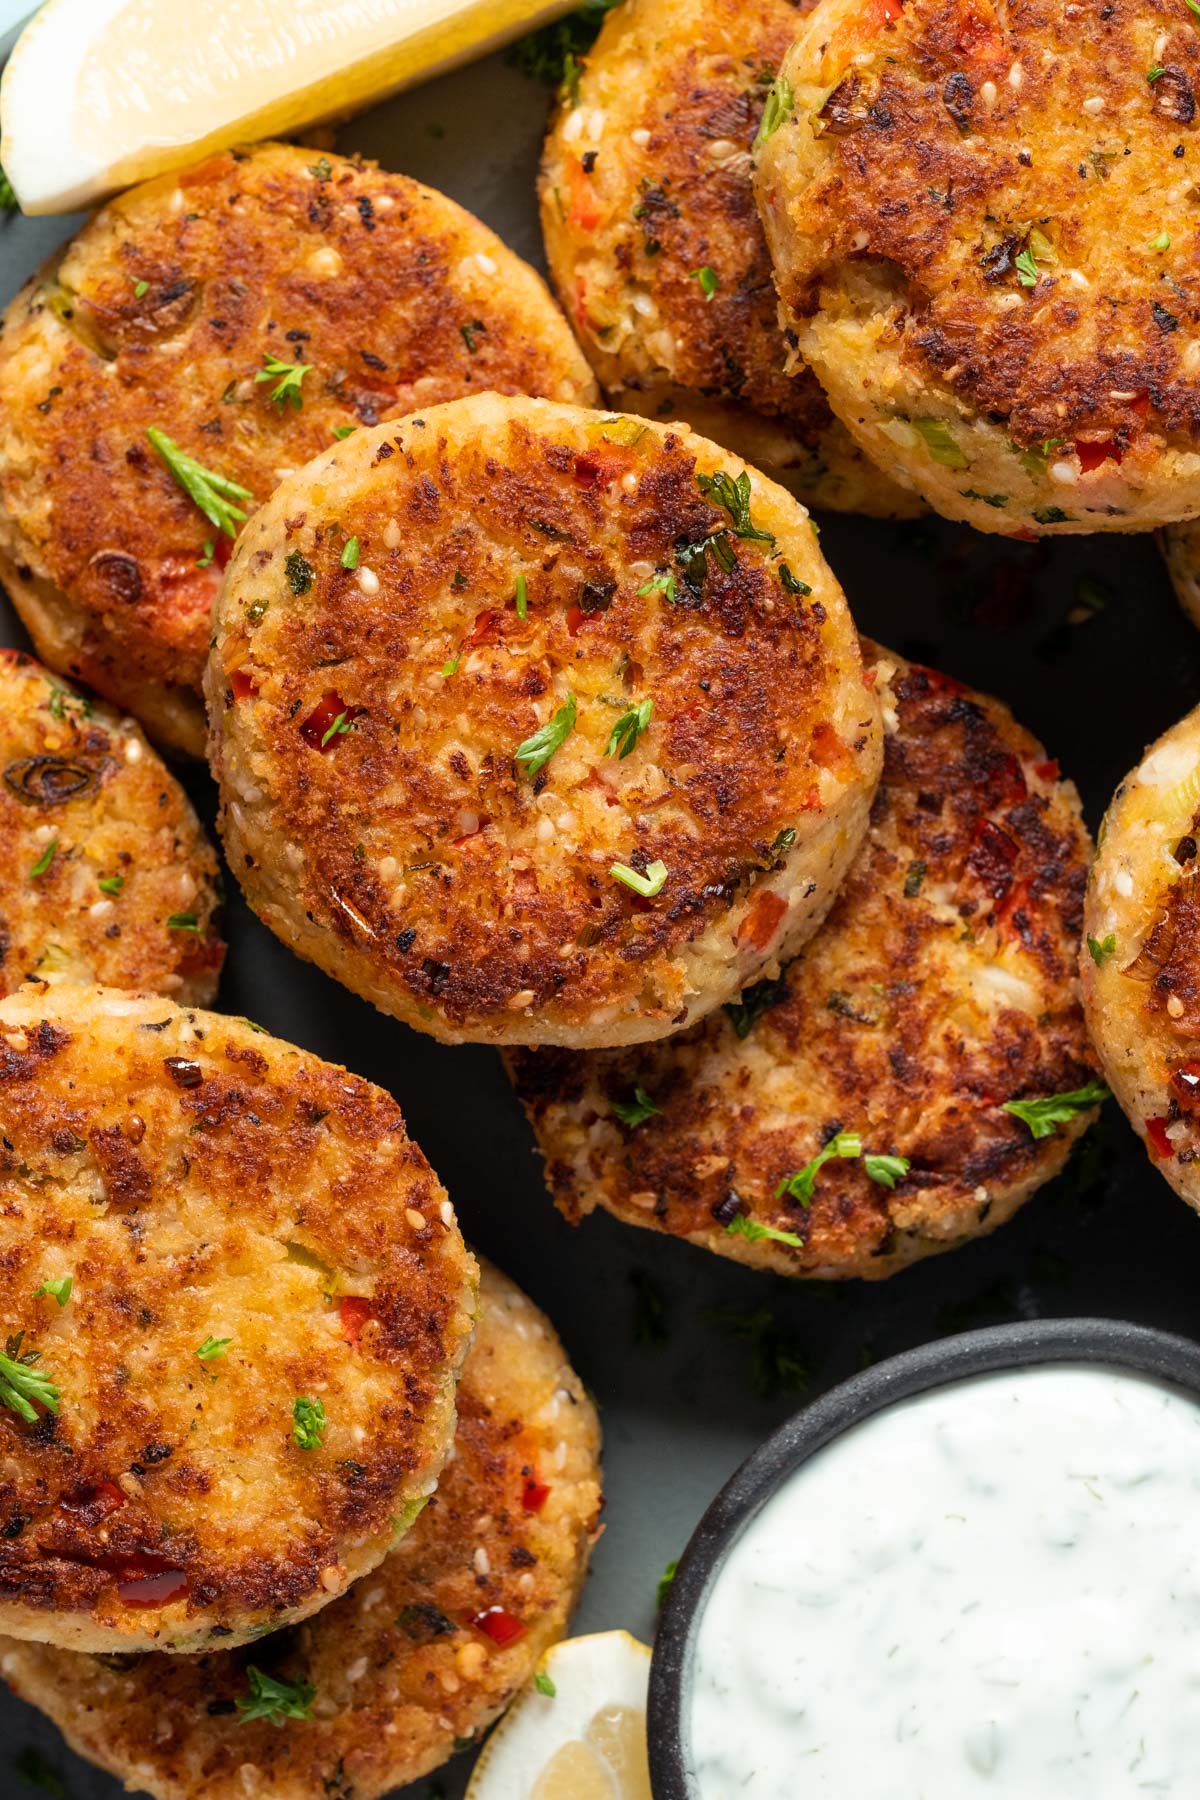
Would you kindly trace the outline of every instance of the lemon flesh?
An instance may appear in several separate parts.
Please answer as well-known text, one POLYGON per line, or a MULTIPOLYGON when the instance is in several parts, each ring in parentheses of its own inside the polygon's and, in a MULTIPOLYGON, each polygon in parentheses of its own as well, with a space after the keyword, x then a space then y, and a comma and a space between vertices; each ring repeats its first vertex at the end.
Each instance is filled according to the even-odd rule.
POLYGON ((552 1649, 543 1660, 541 1674, 555 1690, 552 1695, 531 1684, 518 1697, 485 1746, 467 1790, 467 1800, 652 1800, 647 1755, 646 1697, 651 1652, 624 1632, 610 1632, 568 1640, 552 1649))
POLYGON ((202 7, 182 9, 174 0, 49 0, 21 34, 0 83, 0 129, 6 171, 24 211, 34 214, 69 210, 238 142, 293 133, 311 124, 353 112, 427 76, 463 62, 564 11, 571 0, 210 0, 202 7))

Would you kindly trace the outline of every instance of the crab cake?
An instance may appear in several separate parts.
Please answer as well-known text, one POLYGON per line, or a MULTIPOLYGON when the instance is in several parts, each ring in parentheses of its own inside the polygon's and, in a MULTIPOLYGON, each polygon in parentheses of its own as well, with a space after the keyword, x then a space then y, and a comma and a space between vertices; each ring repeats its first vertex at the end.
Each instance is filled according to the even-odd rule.
POLYGON ((1200 897, 1197 843, 1200 839, 1200 711, 1198 707, 1161 737, 1116 791, 1102 829, 1085 907, 1086 951, 1080 958, 1088 1026, 1111 1087, 1158 1168, 1186 1201, 1200 1211, 1200 897))
POLYGON ((149 746, 136 724, 64 685, 20 651, 0 650, 0 993, 8 993, 27 978, 84 982, 170 995, 188 1005, 212 1001, 225 951, 219 932, 219 879, 216 860, 185 794, 149 746))
POLYGON ((803 368, 789 375, 790 352, 779 327, 771 267, 750 184, 750 153, 771 81, 799 26, 800 10, 788 0, 630 0, 610 13, 573 94, 561 106, 546 142, 540 187, 543 227, 551 274, 590 360, 612 402, 646 415, 683 417, 815 505, 892 516, 918 511, 913 497, 880 475, 833 416, 814 375, 803 368))
POLYGON ((48 1713, 78 1752, 158 1800, 244 1800, 250 1793, 288 1800, 371 1800, 440 1766, 461 1742, 479 1735, 529 1678, 544 1652, 565 1631, 598 1529, 600 1501, 597 1418, 548 1321, 512 1283, 485 1264, 481 1284, 482 1317, 459 1385, 456 1447, 432 1499, 403 1542, 376 1573, 304 1626, 246 1649, 194 1658, 92 1658, 10 1640, 0 1643, 0 1671, 16 1692, 48 1713), (250 1667, 285 1686, 295 1703, 291 1714, 245 1716, 258 1687, 250 1667))
POLYGON ((138 187, 108 204, 11 304, 0 337, 0 574, 46 663, 83 679, 140 718, 154 737, 171 746, 202 755, 204 728, 199 689, 208 640, 210 607, 233 534, 288 470, 300 466, 344 432, 462 394, 487 389, 587 402, 593 393, 590 372, 542 281, 487 229, 448 198, 370 163, 271 143, 211 157, 195 168, 138 187))
POLYGON ((1158 540, 1176 596, 1182 608, 1195 625, 1200 626, 1200 524, 1187 523, 1171 527, 1161 533, 1158 540))
POLYGON ((881 759, 878 705, 864 686, 858 644, 841 591, 819 553, 807 513, 788 495, 690 431, 540 402, 481 395, 350 439, 286 482, 243 535, 218 600, 209 672, 210 756, 222 790, 221 831, 251 906, 287 944, 387 1012, 446 1041, 549 1043, 591 1048, 662 1036, 715 1007, 816 928, 861 838, 881 759))
POLYGON ((1137 531, 1200 514, 1200 273, 1194 192, 1200 45, 1188 7, 1164 0, 1053 10, 1022 0, 997 11, 989 0, 822 0, 804 24, 767 105, 755 180, 785 311, 834 408, 869 456, 947 516, 995 533, 1137 531))
POLYGON ((431 1491, 454 1432, 454 1382, 470 1337, 476 1273, 444 1193, 386 1093, 246 1023, 105 989, 62 987, 0 1001, 0 1306, 7 1353, 0 1361, 0 1630, 77 1650, 196 1649, 245 1640, 316 1611, 380 1561, 431 1491))
POLYGON ((565 1216, 577 1221, 599 1204, 630 1223, 669 1233, 754 1266, 794 1276, 876 1278, 996 1228, 1065 1163, 1072 1141, 1092 1120, 1097 1092, 1077 991, 1075 964, 1089 845, 1074 788, 1002 705, 933 672, 875 650, 887 732, 885 767, 866 843, 821 931, 777 981, 762 982, 686 1037, 625 1054, 513 1053, 509 1067, 540 1142, 551 1192, 565 1216))

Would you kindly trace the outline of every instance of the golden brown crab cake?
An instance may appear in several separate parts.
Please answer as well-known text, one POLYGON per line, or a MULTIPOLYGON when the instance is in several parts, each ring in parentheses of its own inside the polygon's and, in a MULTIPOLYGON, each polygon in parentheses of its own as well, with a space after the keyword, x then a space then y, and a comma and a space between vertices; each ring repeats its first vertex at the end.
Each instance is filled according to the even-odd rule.
POLYGON ((381 1008, 443 1040, 605 1046, 661 1036, 720 1004, 816 928, 861 838, 882 755, 877 703, 864 686, 857 639, 841 591, 820 554, 808 516, 789 495, 686 429, 529 400, 479 396, 352 437, 286 482, 243 534, 217 604, 209 672, 210 746, 228 855, 254 909, 287 944, 381 1008))
POLYGON ((0 650, 0 993, 8 993, 26 979, 81 982, 168 995, 185 1004, 208 1004, 214 996, 225 949, 219 933, 220 888, 217 861, 187 798, 133 721, 80 694, 19 651, 0 650))
POLYGON ((884 771, 866 843, 821 931, 778 980, 759 984, 687 1036, 622 1054, 572 1056, 556 1051, 513 1052, 508 1063, 545 1157, 547 1183, 560 1209, 575 1222, 599 1205, 628 1222, 663 1231, 749 1264, 792 1276, 881 1278, 919 1258, 992 1231, 1064 1164, 1073 1140, 1094 1118, 1093 1069, 1074 976, 1089 845, 1075 790, 1002 704, 866 644, 875 657, 887 733, 884 771))
POLYGON ((650 416, 683 417, 815 506, 894 516, 920 511, 914 497, 879 474, 833 415, 814 375, 802 367, 789 375, 794 358, 782 334, 770 262, 751 187, 750 152, 773 77, 799 26, 801 9, 788 0, 628 0, 609 14, 574 92, 561 106, 545 144, 540 186, 543 229, 552 277, 593 367, 613 403, 650 416))
POLYGON ((1200 626, 1200 523, 1189 522, 1170 527, 1159 534, 1158 542, 1177 598, 1182 608, 1195 625, 1200 626))
POLYGON ((548 1320, 516 1286, 485 1263, 480 1287, 481 1318, 458 1388, 458 1435, 435 1494, 398 1548, 375 1573, 302 1627, 246 1648, 185 1659, 153 1655, 93 1658, 14 1640, 0 1641, 0 1672, 15 1691, 51 1716, 75 1750, 157 1800, 241 1800, 254 1793, 279 1800, 373 1800, 443 1764, 461 1742, 479 1736, 532 1674, 545 1650, 564 1634, 600 1526, 599 1432, 596 1415, 548 1320), (292 1703, 292 1714, 245 1716, 261 1685, 250 1668, 283 1685, 274 1698, 292 1703))
POLYGON ((0 574, 47 664, 81 678, 136 715, 162 742, 200 756, 205 733, 200 688, 213 597, 233 532, 287 471, 305 463, 343 432, 472 391, 530 392, 587 403, 593 391, 590 373, 544 283, 489 230, 448 198, 373 164, 278 144, 213 156, 192 169, 147 183, 110 202, 12 302, 0 338, 0 574), (171 451, 147 439, 154 429, 216 479, 199 487, 171 451))
POLYGON ((0 1310, 6 1350, 0 1365, 0 1629, 74 1650, 199 1649, 242 1641, 316 1611, 380 1562, 433 1487, 454 1432, 454 1384, 471 1332, 476 1274, 443 1191, 386 1093, 241 1021, 101 988, 66 987, 14 994, 0 1002, 0 1310))
POLYGON ((833 408, 869 456, 947 516, 999 534, 1140 531, 1200 513, 1200 353, 1191 328, 1200 305, 1193 167, 1200 47, 1191 13, 1173 0, 1115 0, 1099 9, 1050 9, 1032 0, 997 9, 990 0, 822 0, 803 25, 768 105, 755 182, 785 310, 833 408))
POLYGON ((1162 735, 1117 789, 1102 828, 1085 907, 1086 948, 1080 960, 1088 1025, 1112 1090, 1161 1172, 1187 1202, 1200 1211, 1200 895, 1197 859, 1200 836, 1200 707, 1162 735))

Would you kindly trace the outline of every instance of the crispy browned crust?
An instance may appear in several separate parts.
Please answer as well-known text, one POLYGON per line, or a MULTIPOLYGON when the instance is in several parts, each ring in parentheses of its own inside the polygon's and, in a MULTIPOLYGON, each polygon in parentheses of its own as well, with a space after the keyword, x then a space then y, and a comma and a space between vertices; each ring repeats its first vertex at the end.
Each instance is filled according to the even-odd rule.
POLYGON ((306 1625, 241 1650, 191 1658, 87 1658, 32 1645, 0 1640, 0 1670, 16 1691, 51 1714, 76 1750, 160 1800, 241 1800, 251 1790, 281 1800, 372 1800, 444 1763, 458 1743, 478 1736, 529 1677, 546 1648, 563 1634, 599 1530, 599 1434, 595 1414, 546 1319, 507 1279, 485 1265, 481 1286, 482 1317, 458 1390, 459 1421, 454 1451, 434 1496, 402 1544, 376 1572, 306 1625), (235 1707, 248 1694, 246 1664, 316 1689, 311 1721, 242 1722, 235 1707), (502 1648, 471 1622, 496 1606, 521 1623, 525 1635, 502 1648), (538 1511, 526 1508, 523 1496, 532 1477, 551 1490, 538 1511))
POLYGON ((429 1491, 453 1431, 453 1380, 469 1339, 475 1274, 447 1200, 388 1094, 240 1022, 106 989, 67 988, 9 996, 0 1007, 0 1321, 62 1390, 59 1412, 31 1424, 0 1408, 0 1626, 70 1647, 194 1649, 306 1615, 383 1557, 409 1504, 429 1491), (305 1452, 292 1441, 292 1403, 301 1394, 321 1398, 328 1419, 323 1447, 305 1452), (159 1605, 139 1580, 170 1572, 186 1593, 159 1605), (75 1283, 65 1307, 33 1290, 67 1274, 75 1283), (334 1300, 362 1295, 367 1316, 347 1325, 334 1300), (210 1337, 231 1339, 225 1356, 205 1363, 195 1352, 210 1337))
MULTIPOLYGON (((1093 486, 1112 489, 1111 528, 1136 529, 1196 511, 1194 455, 1200 446, 1200 383, 1191 346, 1200 300, 1194 249, 1195 94, 1200 81, 1200 43, 1186 6, 1114 0, 1100 8, 1047 6, 1043 0, 907 0, 892 21, 882 0, 823 0, 787 64, 797 104, 764 152, 761 189, 784 302, 799 320, 824 321, 818 372, 851 354, 838 320, 876 312, 884 361, 895 356, 910 391, 925 391, 927 413, 988 421, 1021 452, 1053 440, 1069 460, 1077 443, 1112 444, 1116 457, 1050 497, 1075 514, 1093 486), (1037 258, 1036 283, 1023 284, 1018 263, 1035 228, 1050 247, 1037 258), (1167 489, 1183 474, 1190 479, 1173 514, 1167 489)), ((873 354, 847 384, 868 407, 893 399, 894 380, 873 354)), ((914 438, 910 474, 939 477, 914 438)), ((1013 454, 1011 486, 990 466, 987 485, 1021 489, 1021 470, 1013 454)), ((985 515, 978 522, 997 531, 1028 522, 985 515)))
POLYGON ((197 695, 207 648, 209 612, 228 544, 180 489, 144 437, 147 426, 159 426, 192 456, 266 500, 284 469, 300 466, 332 441, 334 428, 370 424, 455 395, 489 389, 587 401, 592 391, 589 371, 542 281, 481 224, 447 198, 366 162, 270 144, 212 157, 196 168, 146 184, 111 202, 11 304, 0 340, 0 546, 14 572, 13 599, 29 620, 42 656, 130 709, 173 744, 200 754, 204 719, 197 695), (303 409, 271 404, 274 382, 255 383, 265 355, 312 366, 302 385, 303 409), (206 540, 216 540, 217 560, 198 568, 206 540))
POLYGON ((1200 1212, 1200 898, 1196 846, 1200 839, 1200 712, 1194 709, 1153 744, 1115 792, 1103 825, 1087 895, 1085 927, 1090 946, 1079 957, 1085 1005, 1092 1037, 1112 1089, 1161 1173, 1192 1207, 1200 1212))
POLYGON ((27 978, 80 981, 168 995, 187 1004, 206 1004, 214 998, 225 949, 219 933, 219 879, 216 858, 182 789, 149 746, 137 724, 82 696, 18 651, 2 651, 0 666, 0 992, 8 993, 27 978))
POLYGON ((701 493, 697 475, 740 472, 735 459, 684 430, 488 395, 352 438, 284 486, 243 536, 218 603, 209 682, 212 763, 222 785, 222 828, 231 863, 256 911, 291 945, 386 1010, 447 1039, 607 1044, 663 1034, 719 1002, 816 925, 861 834, 878 764, 877 706, 865 689, 850 617, 802 509, 783 491, 755 476, 751 518, 773 543, 725 535, 690 588, 678 551, 726 530, 731 516, 701 493), (576 729, 533 779, 516 764, 514 751, 569 701, 576 696, 576 729), (654 719, 625 760, 606 752, 616 720, 649 697, 654 719), (610 875, 613 863, 665 863, 663 892, 647 903, 610 875), (675 581, 675 601, 648 587, 657 570, 675 581), (348 538, 357 538, 357 570, 342 566, 348 538), (517 580, 526 580, 527 617, 515 611, 517 580))
POLYGON ((884 778, 875 802, 869 839, 825 924, 777 987, 748 995, 757 1016, 742 1037, 724 1013, 682 1038, 635 1052, 584 1057, 544 1051, 512 1053, 508 1063, 545 1155, 547 1181, 561 1211, 576 1221, 599 1204, 629 1222, 680 1236, 726 1255, 795 1276, 881 1278, 919 1257, 992 1230, 1059 1167, 1092 1113, 1040 1143, 1002 1105, 1008 1100, 1075 1090, 1094 1075, 1073 974, 1090 846, 1074 789, 1003 706, 930 671, 880 652, 888 730, 884 778), (867 1152, 905 1157, 912 1166, 893 1191, 868 1178, 862 1161, 833 1160, 820 1170, 808 1208, 775 1191, 838 1131, 858 1133, 867 1152), (802 1237, 801 1249, 728 1234, 725 1226, 737 1215, 802 1237), (613 1113, 642 1089, 659 1111, 630 1130, 613 1113))
POLYGON ((751 190, 749 155, 771 81, 796 32, 800 10, 791 0, 632 0, 610 12, 574 94, 563 101, 546 141, 540 185, 543 226, 552 276, 589 358, 614 403, 651 415, 682 417, 758 465, 811 504, 892 514, 915 509, 915 502, 866 463, 833 415, 814 375, 803 367, 789 375, 790 351, 779 326, 771 265, 751 190), (708 298, 697 277, 709 269, 717 286, 708 298))

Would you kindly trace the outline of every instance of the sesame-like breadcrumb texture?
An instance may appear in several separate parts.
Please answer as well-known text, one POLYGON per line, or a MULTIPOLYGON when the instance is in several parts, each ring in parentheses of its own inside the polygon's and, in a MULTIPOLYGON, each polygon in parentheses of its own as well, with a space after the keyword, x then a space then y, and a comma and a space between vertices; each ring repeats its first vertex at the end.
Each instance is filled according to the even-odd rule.
POLYGON ((799 27, 801 10, 789 0, 628 0, 610 12, 574 90, 561 104, 546 141, 539 187, 543 227, 551 275, 586 352, 612 403, 651 416, 679 417, 734 451, 815 506, 895 516, 919 510, 913 497, 878 473, 833 415, 814 375, 801 367, 789 373, 794 356, 780 328, 772 270, 751 187, 750 153, 772 80, 799 27))
POLYGON ((474 391, 529 392, 586 403, 594 392, 590 373, 544 283, 489 230, 445 196, 367 162, 275 143, 211 156, 195 167, 139 186, 107 204, 10 304, 0 336, 0 576, 49 666, 80 678, 140 718, 153 737, 200 756, 205 726, 199 694, 211 604, 231 544, 174 480, 145 434, 156 426, 201 465, 250 493, 233 504, 246 513, 266 500, 284 473, 303 464, 345 431, 474 391), (267 378, 266 360, 308 369, 279 394, 280 374, 267 378))
POLYGON ((10 992, 27 979, 92 983, 169 996, 185 1004, 208 1004, 214 998, 225 949, 219 933, 220 886, 216 858, 182 789, 146 741, 136 722, 81 694, 19 651, 0 651, 0 993, 10 992))
POLYGON ((1033 0, 820 0, 785 61, 773 108, 776 127, 759 152, 756 188, 786 313, 836 412, 869 456, 947 516, 999 534, 1138 531, 1200 514, 1200 354, 1193 339, 1200 308, 1195 197, 1200 44, 1193 15, 1181 0, 1052 6, 1033 0))
POLYGON ((245 1800, 248 1794, 279 1800, 372 1800, 436 1768, 465 1740, 477 1738, 529 1678, 547 1648, 564 1634, 599 1527, 599 1433, 595 1412, 545 1316, 506 1278, 484 1264, 480 1292, 481 1318, 458 1388, 458 1436, 436 1492, 404 1540, 376 1572, 301 1627, 237 1651, 192 1658, 92 1658, 9 1640, 0 1642, 0 1672, 18 1694, 48 1712, 77 1751, 157 1800, 245 1800), (248 1696, 247 1664, 313 1691, 310 1720, 242 1721, 236 1706, 248 1696), (501 1645, 479 1623, 495 1610, 521 1627, 520 1634, 501 1645))
POLYGON ((1079 959, 1089 1028, 1111 1088, 1145 1145, 1152 1162, 1186 1201, 1200 1211, 1200 893, 1197 843, 1200 839, 1200 707, 1163 734, 1118 787, 1104 820, 1084 908, 1087 941, 1079 959))
POLYGON ((14 1369, 0 1363, 0 1630, 77 1650, 196 1649, 240 1641, 313 1612, 379 1563, 432 1487, 454 1432, 454 1382, 470 1338, 476 1275, 447 1198, 386 1093, 241 1021, 102 989, 58 987, 43 995, 25 990, 0 1002, 0 1329, 10 1358, 37 1355, 16 1378, 44 1377, 58 1391, 57 1410, 40 1395, 25 1417, 8 1396, 14 1369))
POLYGON ((921 1257, 994 1230, 1065 1163, 1072 1141, 1096 1115, 1092 1106, 1040 1141, 1004 1104, 1082 1089, 1095 1077, 1074 976, 1089 845, 1074 788, 1003 706, 941 675, 865 645, 881 688, 887 732, 884 776, 873 806, 869 837, 822 929, 777 982, 760 984, 689 1035, 633 1052, 580 1057, 545 1051, 512 1053, 509 1065, 544 1154, 548 1186, 563 1213, 577 1221, 599 1204, 628 1222, 671 1234, 758 1267, 794 1276, 881 1278, 921 1257), (778 1191, 839 1133, 858 1134, 863 1154, 830 1159, 813 1174, 810 1193, 778 1191), (903 1158, 890 1186, 870 1175, 865 1156, 903 1158), (799 1237, 799 1245, 743 1235, 741 1221, 799 1237))
POLYGON ((350 438, 283 485, 242 536, 218 601, 208 678, 211 762, 222 789, 221 826, 231 864, 255 910, 285 942, 381 1008, 442 1039, 599 1046, 661 1036, 719 1004, 816 928, 861 838, 881 756, 877 702, 864 685, 856 634, 806 513, 791 496, 688 430, 534 401, 483 395, 350 438))

